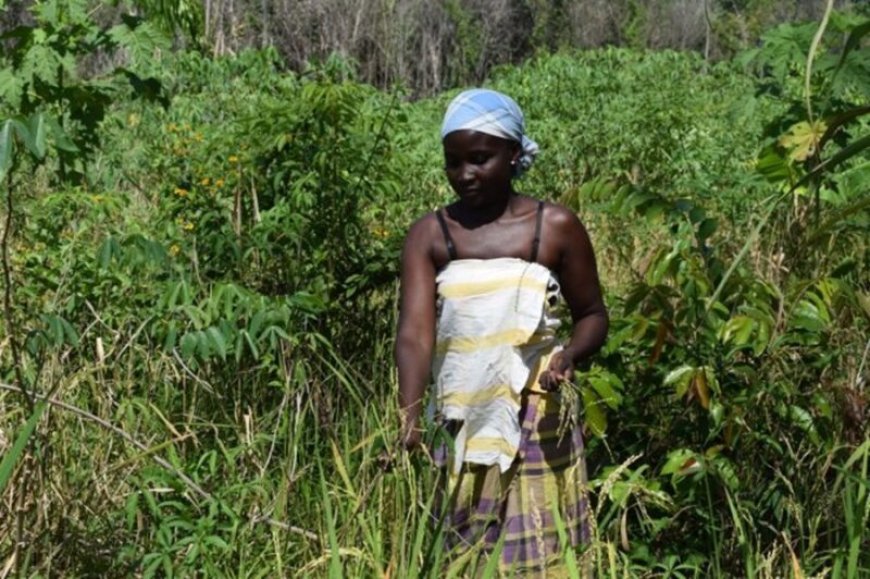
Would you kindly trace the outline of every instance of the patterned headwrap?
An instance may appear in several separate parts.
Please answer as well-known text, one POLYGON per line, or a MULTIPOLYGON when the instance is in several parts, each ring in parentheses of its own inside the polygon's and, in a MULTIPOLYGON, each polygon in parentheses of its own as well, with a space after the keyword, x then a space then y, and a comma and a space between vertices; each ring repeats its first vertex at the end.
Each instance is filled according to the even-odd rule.
POLYGON ((505 94, 490 89, 470 89, 459 94, 449 105, 445 115, 441 131, 442 140, 449 133, 459 130, 472 130, 521 143, 522 153, 515 171, 515 176, 519 176, 530 167, 539 149, 538 145, 524 134, 524 116, 516 102, 505 94))

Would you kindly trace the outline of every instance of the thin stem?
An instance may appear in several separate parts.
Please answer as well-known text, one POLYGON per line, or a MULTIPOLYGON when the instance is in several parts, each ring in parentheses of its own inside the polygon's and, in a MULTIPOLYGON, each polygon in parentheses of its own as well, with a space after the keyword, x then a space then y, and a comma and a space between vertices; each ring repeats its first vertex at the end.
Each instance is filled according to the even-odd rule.
POLYGON ((815 125, 811 102, 811 75, 813 62, 833 8, 833 0, 827 0, 824 15, 810 47, 806 64, 805 75, 805 103, 807 111, 808 120, 811 126, 815 125))
MULTIPOLYGON (((820 158, 821 139, 817 136, 811 100, 811 75, 813 62, 829 20, 833 7, 833 0, 827 0, 824 15, 810 47, 806 63, 805 78, 805 104, 811 133, 814 139, 813 152, 814 165, 817 165, 820 158)), ((814 226, 818 226, 820 218, 820 185, 818 179, 812 179, 811 185, 814 203, 814 226)))
POLYGON ((9 254, 9 246, 11 239, 11 231, 13 224, 13 216, 14 208, 12 194, 12 172, 7 173, 6 217, 1 244, 2 246, 2 263, 4 282, 4 315, 6 322, 6 330, 9 341, 15 375, 20 391, 24 398, 29 412, 34 412, 34 401, 26 386, 21 365, 21 360, 16 328, 13 316, 12 278, 9 254))
POLYGON ((705 33, 704 60, 705 62, 704 67, 705 73, 709 65, 711 47, 712 27, 709 4, 709 0, 704 0, 705 33))

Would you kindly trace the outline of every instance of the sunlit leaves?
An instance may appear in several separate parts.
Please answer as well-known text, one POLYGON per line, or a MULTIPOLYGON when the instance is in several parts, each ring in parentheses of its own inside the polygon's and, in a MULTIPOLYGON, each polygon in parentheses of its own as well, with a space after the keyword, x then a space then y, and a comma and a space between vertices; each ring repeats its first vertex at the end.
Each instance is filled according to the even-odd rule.
POLYGON ((575 380, 578 386, 581 397, 584 423, 595 436, 604 436, 607 429, 608 409, 617 410, 623 402, 623 384, 618 376, 599 366, 593 366, 588 372, 578 372, 575 380))
POLYGON ((779 138, 779 144, 783 146, 788 152, 788 157, 793 161, 804 161, 811 156, 817 154, 821 138, 828 126, 822 121, 816 121, 812 125, 804 120, 792 126, 788 132, 779 138))
POLYGON ((136 19, 132 17, 126 17, 122 23, 114 26, 107 31, 108 37, 116 44, 126 50, 133 64, 140 64, 145 60, 152 58, 156 50, 167 50, 172 46, 168 36, 149 22, 136 19))
POLYGON ((688 478, 697 481, 706 476, 713 475, 725 486, 733 491, 738 489, 740 483, 735 465, 722 452, 723 446, 712 446, 702 453, 695 452, 686 448, 677 449, 670 452, 665 463, 659 472, 663 475, 671 475, 671 483, 676 486, 683 480, 688 478))
MULTIPOLYGON (((8 49, 0 58, 0 108, 26 118, 38 113, 45 115, 42 126, 36 126, 27 134, 20 134, 23 140, 33 137, 26 145, 38 160, 45 156, 45 132, 52 133, 56 142, 56 154, 59 158, 58 175, 62 180, 82 181, 86 158, 93 153, 99 142, 98 127, 117 93, 117 88, 105 79, 80 78, 79 65, 83 59, 97 53, 113 53, 123 48, 136 55, 153 54, 157 48, 169 48, 168 40, 147 24, 137 28, 122 24, 108 32, 95 21, 88 9, 88 2, 81 0, 49 0, 35 4, 30 9, 36 21, 19 27, 3 35, 8 49)), ((128 71, 134 82, 140 79, 128 71)))
POLYGON ((27 118, 14 117, 4 120, 0 126, 0 183, 16 161, 16 143, 20 143, 20 148, 34 160, 40 162, 45 158, 48 146, 48 135, 52 134, 56 139, 59 133, 63 139, 62 131, 57 125, 56 121, 42 113, 36 113, 27 118))
POLYGON ((35 4, 33 11, 38 20, 42 23, 56 26, 66 24, 79 24, 87 22, 89 16, 88 11, 88 0, 45 0, 35 4))
POLYGON ((5 179, 7 171, 11 168, 13 162, 14 148, 13 122, 7 119, 0 127, 0 182, 5 179))
POLYGON ((21 94, 23 87, 14 70, 10 67, 4 67, 0 69, 0 102, 5 102, 14 107, 20 102, 21 94))
POLYGON ((723 343, 732 345, 735 349, 749 349, 757 356, 762 354, 768 346, 772 332, 776 322, 774 315, 766 304, 762 302, 752 305, 742 305, 739 309, 740 313, 730 318, 719 330, 719 338, 723 343))
POLYGON ((664 384, 674 387, 675 395, 679 398, 686 397, 689 402, 695 398, 704 410, 710 409, 711 393, 720 393, 719 382, 713 369, 708 366, 693 367, 688 365, 684 365, 669 372, 664 379, 664 384))
POLYGON ((687 449, 679 449, 670 452, 666 462, 661 468, 660 473, 664 475, 673 475, 674 478, 687 476, 702 471, 702 460, 693 452, 687 449))

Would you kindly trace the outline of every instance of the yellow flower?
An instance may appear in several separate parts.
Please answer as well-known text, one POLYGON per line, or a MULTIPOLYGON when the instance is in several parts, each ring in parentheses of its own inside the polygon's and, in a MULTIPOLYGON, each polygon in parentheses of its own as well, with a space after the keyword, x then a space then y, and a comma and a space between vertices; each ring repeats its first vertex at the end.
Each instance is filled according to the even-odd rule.
POLYGON ((217 188, 223 187, 224 183, 225 183, 224 179, 220 178, 216 180, 214 184, 217 188))
POLYGON ((207 178, 203 178, 200 183, 204 186, 208 186, 210 182, 210 178, 206 177, 207 178))
POLYGON ((174 257, 178 255, 180 252, 180 247, 176 244, 174 244, 170 246, 169 251, 170 255, 174 257))
POLYGON ((179 187, 178 186, 175 190, 175 194, 179 196, 180 197, 185 197, 189 194, 189 190, 179 187))
POLYGON ((373 234, 377 237, 383 239, 389 237, 389 231, 384 228, 383 228, 378 227, 373 230, 373 234))
POLYGON ((235 163, 239 161, 239 160, 238 156, 234 155, 230 155, 228 158, 228 161, 232 163, 235 163))
POLYGON ((184 221, 183 225, 183 229, 187 231, 191 231, 194 230, 195 226, 192 222, 188 221, 184 221))

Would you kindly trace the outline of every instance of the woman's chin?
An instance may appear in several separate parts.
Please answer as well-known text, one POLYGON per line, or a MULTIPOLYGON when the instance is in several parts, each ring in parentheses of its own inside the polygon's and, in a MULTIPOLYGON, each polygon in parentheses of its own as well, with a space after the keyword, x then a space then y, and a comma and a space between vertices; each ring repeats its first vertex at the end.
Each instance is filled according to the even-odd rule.
POLYGON ((479 192, 470 192, 470 193, 459 194, 459 203, 470 209, 479 209, 488 206, 487 197, 479 192))
POLYGON ((482 204, 480 199, 473 196, 469 196, 465 197, 459 197, 459 204, 467 208, 474 209, 480 208, 484 204, 482 204))

